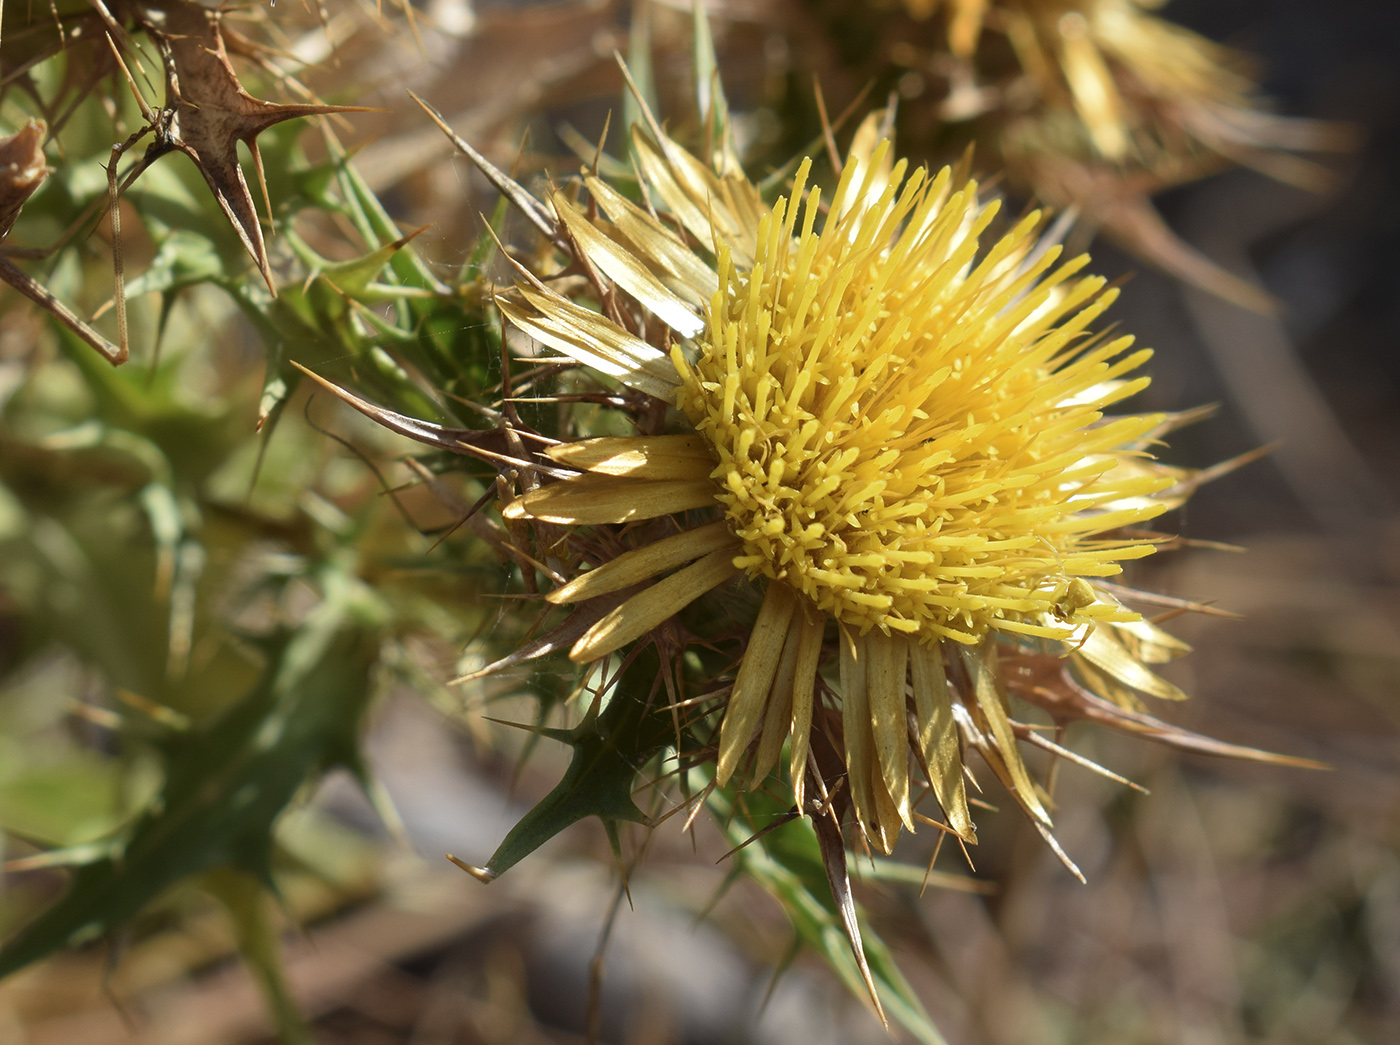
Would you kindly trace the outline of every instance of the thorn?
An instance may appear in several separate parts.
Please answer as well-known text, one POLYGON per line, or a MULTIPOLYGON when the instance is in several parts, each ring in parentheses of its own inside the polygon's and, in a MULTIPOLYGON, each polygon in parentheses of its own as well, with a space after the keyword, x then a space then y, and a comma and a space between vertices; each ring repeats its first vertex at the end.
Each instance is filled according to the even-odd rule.
POLYGON ((488 884, 498 878, 498 873, 489 867, 480 867, 468 864, 451 854, 446 854, 446 859, 465 872, 484 884, 488 884))

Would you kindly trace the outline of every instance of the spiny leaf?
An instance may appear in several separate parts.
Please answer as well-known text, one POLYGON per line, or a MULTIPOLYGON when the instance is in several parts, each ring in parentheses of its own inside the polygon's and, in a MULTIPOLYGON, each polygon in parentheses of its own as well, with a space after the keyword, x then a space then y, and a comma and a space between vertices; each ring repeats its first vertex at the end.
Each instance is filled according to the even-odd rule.
POLYGON ((633 22, 629 36, 626 65, 631 75, 631 84, 637 90, 624 89, 622 93, 622 139, 624 143, 631 141, 627 129, 642 122, 646 114, 660 111, 656 89, 652 58, 651 4, 643 3, 634 6, 633 22))
POLYGON ((291 236, 288 241, 312 270, 315 278, 325 279, 350 298, 358 298, 378 278, 395 254, 406 246, 430 226, 423 226, 359 257, 342 262, 329 262, 312 251, 300 237, 291 236))
POLYGON ((737 169, 737 156, 731 139, 729 109, 719 74, 718 59, 704 6, 697 0, 693 6, 693 51, 695 86, 697 95, 697 107, 705 131, 708 156, 715 169, 727 173, 737 169))
POLYGON ((118 771, 113 761, 91 752, 79 750, 32 765, 10 764, 0 778, 0 830, 45 845, 66 847, 53 851, 60 866, 90 862, 95 836, 110 834, 118 825, 125 812, 113 798, 120 793, 118 771))
MULTIPOLYGON (((877 990, 885 1013, 924 1045, 946 1045, 880 937, 862 917, 858 906, 852 902, 850 909, 860 928, 860 948, 869 976, 868 982, 855 956, 833 893, 822 848, 811 819, 799 818, 766 835, 762 845, 747 845, 734 854, 745 874, 770 893, 783 908, 801 942, 820 955, 829 964, 855 996, 868 997, 869 983, 877 990)), ((706 801, 730 841, 738 844, 787 810, 760 792, 747 793, 738 813, 727 789, 712 789, 706 801)))
POLYGON ((613 840, 616 821, 649 822, 631 799, 637 772, 674 737, 672 716, 662 700, 651 704, 638 692, 657 676, 656 656, 645 652, 629 667, 601 713, 594 708, 571 730, 540 730, 540 734, 572 746, 575 752, 562 781, 511 830, 485 866, 479 868, 457 862, 481 881, 490 882, 566 828, 590 816, 600 817, 613 840))
POLYGON ((196 284, 218 281, 225 272, 216 245, 197 233, 184 229, 173 229, 161 242, 155 256, 144 272, 126 283, 127 296, 133 298, 146 293, 159 293, 165 295, 196 284))
POLYGON ((222 903, 234 924, 240 953, 258 983, 283 1045, 312 1045, 313 1039, 287 983, 278 930, 268 912, 269 897, 258 878, 230 868, 218 868, 202 876, 201 886, 222 903))
POLYGON ((269 664, 262 681, 241 701, 207 725, 168 741, 166 779, 160 797, 120 840, 117 854, 78 869, 66 894, 0 950, 0 978, 65 947, 78 945, 119 927, 165 889, 186 876, 224 865, 241 868, 268 883, 272 824, 309 775, 352 760, 360 718, 369 698, 371 660, 376 645, 370 632, 348 619, 354 611, 351 599, 329 595, 319 614, 295 633, 278 636, 270 643, 269 664))

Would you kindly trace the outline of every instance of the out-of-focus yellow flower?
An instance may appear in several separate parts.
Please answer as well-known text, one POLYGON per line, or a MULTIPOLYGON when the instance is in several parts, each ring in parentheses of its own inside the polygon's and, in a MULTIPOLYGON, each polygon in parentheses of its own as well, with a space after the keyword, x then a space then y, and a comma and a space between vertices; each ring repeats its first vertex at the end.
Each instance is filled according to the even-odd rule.
MULTIPOLYGON (((1142 256, 1181 277, 1254 308, 1270 307, 1263 293, 1213 266, 1174 237, 1145 200, 1149 194, 1237 164, 1252 167, 1278 180, 1316 191, 1330 183, 1328 169, 1299 154, 1349 149, 1353 134, 1339 125, 1276 116, 1265 108, 1244 56, 1150 13, 1161 0, 903 0, 909 15, 922 20, 940 12, 946 20, 945 46, 963 71, 951 79, 957 87, 942 105, 948 118, 995 117, 999 123, 995 144, 1011 175, 1055 206, 1077 206, 1142 256)), ((923 62, 915 47, 903 45, 908 61, 923 62)))
POLYGON ((979 200, 976 184, 946 169, 935 175, 894 162, 867 122, 828 207, 807 185, 810 163, 800 164, 790 193, 767 208, 753 185, 725 163, 710 169, 659 132, 634 135, 639 174, 653 211, 632 203, 596 175, 584 178, 596 215, 557 192, 551 199, 561 229, 598 276, 618 323, 531 280, 499 299, 510 322, 566 357, 679 407, 675 431, 563 443, 547 453, 572 475, 522 494, 503 509, 507 519, 586 528, 670 518, 670 534, 599 562, 547 596, 561 604, 632 591, 572 646, 573 660, 590 663, 640 639, 707 592, 743 576, 765 592, 728 699, 717 745, 717 782, 726 784, 751 759, 752 780, 767 778, 788 743, 788 772, 799 807, 814 781, 825 800, 837 781, 822 779, 811 744, 818 731, 840 745, 856 820, 869 842, 886 853, 931 790, 951 831, 973 842, 961 756, 974 746, 1040 827, 1050 819, 1017 750, 1017 739, 1041 740, 1009 716, 1007 685, 1061 713, 1084 698, 1136 715, 1136 691, 1174 700, 1183 694, 1146 668, 1186 648, 1123 606, 1105 579, 1155 546, 1136 526, 1185 499, 1184 474, 1154 464, 1144 446, 1172 422, 1160 415, 1106 416, 1104 410, 1148 384, 1134 373, 1150 353, 1090 329, 1117 293, 1038 237, 1035 213, 986 244, 997 206, 979 200), (1066 677, 1046 687, 1044 661, 1058 656, 1066 677))

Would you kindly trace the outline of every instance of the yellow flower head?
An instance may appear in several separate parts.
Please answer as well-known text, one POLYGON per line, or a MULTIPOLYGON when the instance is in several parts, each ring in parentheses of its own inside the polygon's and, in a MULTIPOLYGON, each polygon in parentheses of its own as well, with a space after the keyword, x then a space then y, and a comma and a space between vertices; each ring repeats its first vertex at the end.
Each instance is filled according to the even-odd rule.
POLYGON ((1059 638, 1107 608, 1089 604, 1056 614, 1072 578, 1118 573, 1115 560, 1147 554, 1150 544, 1098 535, 1160 511, 1146 498, 1171 481, 1139 470, 1120 475, 1116 453, 1160 420, 1145 416, 1102 421, 1102 407, 1145 386, 1147 378, 1117 383, 1149 354, 1128 351, 1132 338, 1096 343, 1085 329, 1113 298, 1098 277, 1075 278, 1086 258, 1054 268, 1057 248, 1035 252, 1038 215, 1031 215, 979 257, 979 240, 998 208, 978 203, 975 184, 952 187, 950 170, 906 174, 903 162, 880 177, 889 146, 881 144, 868 164, 849 164, 829 215, 818 232, 819 193, 802 198, 807 166, 800 168, 794 190, 759 221, 754 260, 740 270, 727 247, 719 247, 719 284, 707 311, 693 366, 678 346, 672 355, 683 382, 678 402, 714 457, 715 496, 742 548, 735 565, 789 587, 848 628, 976 643, 992 628, 1059 638))
POLYGON ((1155 546, 1135 525, 1185 500, 1190 476, 1152 463, 1144 448, 1174 420, 1152 415, 1105 417, 1104 409, 1147 385, 1132 373, 1149 354, 1090 330, 1116 293, 1038 238, 1035 213, 987 244, 997 205, 979 202, 976 183, 895 163, 866 123, 828 207, 807 185, 811 164, 800 164, 790 192, 768 208, 724 154, 710 168, 654 129, 635 138, 638 167, 651 210, 628 201, 599 177, 585 177, 595 216, 555 194, 558 227, 598 285, 608 318, 529 279, 498 299, 505 317, 548 347, 680 409, 672 431, 562 443, 548 453, 569 477, 527 491, 504 508, 507 519, 582 527, 671 519, 626 553, 600 559, 546 597, 555 604, 621 598, 576 641, 570 656, 586 663, 623 648, 715 588, 745 574, 765 591, 719 729, 715 779, 726 784, 750 758, 754 780, 767 777, 787 744, 789 776, 799 808, 812 790, 850 807, 865 838, 885 852, 932 792, 954 834, 976 840, 964 788, 963 751, 974 747, 1042 829, 1051 821, 1017 750, 1018 739, 1059 749, 1009 717, 1008 689, 1052 708, 1057 717, 1088 717, 1165 739, 1171 729, 1142 713, 1136 691, 1174 700, 1184 695, 1143 665, 1168 660, 1186 647, 1124 607, 1104 579, 1155 546), (848 788, 822 776, 811 738, 819 733, 840 747, 848 788))

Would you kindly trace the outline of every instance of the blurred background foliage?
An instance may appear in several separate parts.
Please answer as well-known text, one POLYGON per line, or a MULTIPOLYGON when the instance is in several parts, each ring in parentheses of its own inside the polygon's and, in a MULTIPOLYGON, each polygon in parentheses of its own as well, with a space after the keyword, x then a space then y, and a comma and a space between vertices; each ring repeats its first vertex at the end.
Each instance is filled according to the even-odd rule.
MULTIPOLYGON (((522 179, 571 167, 622 97, 614 49, 649 59, 659 103, 684 138, 693 87, 689 4, 435 0, 414 8, 346 3, 231 10, 226 40, 240 81, 255 99, 374 106, 382 111, 279 122, 257 137, 274 223, 263 231, 275 295, 190 156, 160 157, 125 189, 120 215, 132 360, 118 370, 12 289, 0 297, 0 823, 7 866, 0 906, 7 972, 66 944, 83 945, 0 982, 0 1040, 24 1042, 537 1042, 886 1041, 860 1000, 830 987, 854 974, 807 838, 792 824, 719 861, 780 809, 621 833, 628 892, 597 820, 573 828, 486 889, 441 861, 444 852, 478 864, 568 766, 567 749, 486 719, 573 725, 557 710, 576 683, 559 665, 448 687, 523 640, 530 625, 507 533, 482 517, 453 532, 469 506, 493 494, 494 468, 390 434, 311 386, 296 363, 396 411, 454 429, 487 429, 501 378, 501 334, 477 281, 496 264, 481 214, 512 244, 529 233, 403 92, 419 93, 465 138, 522 179)), ((1400 1038, 1400 702, 1400 470, 1396 176, 1400 84, 1391 54, 1400 22, 1383 4, 1176 0, 1153 13, 1256 54, 1264 91, 1284 112, 1350 124, 1358 141, 1310 191, 1247 172, 1131 179, 1092 141, 1060 151, 1100 178, 1085 198, 1062 195, 1006 142, 1054 96, 1018 88, 1014 65, 961 68, 942 21, 917 4, 771 0, 708 4, 724 85, 755 171, 823 143, 813 77, 830 116, 897 95, 902 152, 939 161, 975 139, 979 170, 1006 170, 1005 192, 1080 208, 1099 272, 1132 278, 1114 318, 1157 350, 1146 406, 1171 410, 1219 401, 1219 416, 1174 440, 1171 460, 1198 465, 1281 440, 1271 459, 1201 491, 1178 526, 1188 538, 1248 546, 1247 555, 1210 547, 1142 564, 1146 584, 1244 615, 1181 619, 1172 626, 1197 648, 1170 676, 1195 696, 1172 720, 1202 733, 1331 762, 1328 775, 1213 762, 1102 734, 1072 736, 1076 749, 1148 787, 1146 796, 1063 766, 1056 787, 1058 836, 1090 881, 1081 887, 1009 810, 982 819, 974 888, 921 888, 899 867, 852 868, 872 942, 950 1042, 1381 1042, 1400 1038), (1260 294, 1253 312, 1156 270, 1209 284, 1217 272, 1180 259, 1202 259, 1260 294), (1003 108, 958 110, 959 89, 1009 79, 1003 108), (1166 220, 1146 241, 1140 235, 1144 213, 1166 220), (1104 197, 1132 206, 1095 216, 1104 197)), ((87 6, 7 5, 0 44, 3 131, 46 120, 48 177, 6 237, 5 248, 57 248, 15 263, 116 343, 112 235, 102 214, 112 149, 145 121, 87 6), (71 35, 55 48, 55 15, 71 35)), ((106 6, 133 34, 125 59, 149 107, 164 100, 150 3, 106 6)), ((542 432, 560 423, 550 410, 521 406, 542 432)), ((899 854, 917 867, 932 847, 923 837, 899 854)), ((121 157, 120 178, 141 164, 145 140, 121 157)), ((245 147, 251 202, 265 206, 245 147)))

